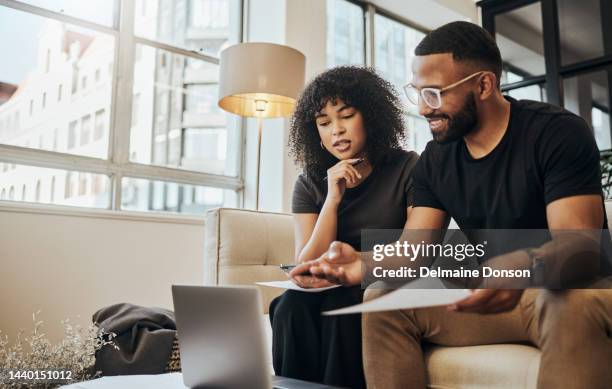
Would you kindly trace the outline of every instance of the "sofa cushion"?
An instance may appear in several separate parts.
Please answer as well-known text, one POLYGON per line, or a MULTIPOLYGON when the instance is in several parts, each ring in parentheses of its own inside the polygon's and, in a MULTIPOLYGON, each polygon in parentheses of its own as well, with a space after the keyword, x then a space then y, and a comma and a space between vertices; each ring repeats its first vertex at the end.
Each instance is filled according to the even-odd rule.
POLYGON ((532 346, 516 344, 498 344, 492 345, 461 347, 445 347, 429 345, 425 348, 425 358, 427 369, 428 388, 494 388, 498 389, 513 388, 536 388, 537 379, 540 360, 540 351, 532 346))

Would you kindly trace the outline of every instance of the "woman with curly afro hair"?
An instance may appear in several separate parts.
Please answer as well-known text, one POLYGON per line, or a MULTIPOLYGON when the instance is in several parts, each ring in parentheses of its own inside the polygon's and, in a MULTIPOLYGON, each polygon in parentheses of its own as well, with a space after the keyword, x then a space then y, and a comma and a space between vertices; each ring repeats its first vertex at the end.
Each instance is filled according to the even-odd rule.
MULTIPOLYGON (((292 205, 295 229, 295 250, 297 263, 313 260, 325 253, 333 241, 346 242, 361 251, 361 229, 403 229, 410 209, 412 186, 411 171, 419 156, 415 153, 402 150, 405 131, 401 103, 392 85, 370 68, 343 66, 325 71, 312 80, 303 91, 297 103, 291 123, 289 142, 290 153, 304 170, 295 183, 292 205)), ((289 290, 272 302, 270 308, 270 318, 273 330, 273 363, 276 375, 353 388, 365 388, 361 354, 361 315, 322 316, 321 312, 356 304, 362 302, 363 292, 360 286, 334 288, 316 293, 289 290)), ((334 286, 327 281, 307 275, 295 275, 291 279, 302 288, 318 288, 334 286)))

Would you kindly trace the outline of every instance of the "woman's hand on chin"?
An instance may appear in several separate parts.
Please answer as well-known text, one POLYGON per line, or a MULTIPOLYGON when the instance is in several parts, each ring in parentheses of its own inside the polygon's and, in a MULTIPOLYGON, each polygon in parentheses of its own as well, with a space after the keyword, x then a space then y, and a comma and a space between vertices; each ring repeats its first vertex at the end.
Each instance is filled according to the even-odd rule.
POLYGON ((361 180, 362 176, 352 164, 360 161, 360 158, 354 158, 339 161, 338 163, 327 170, 327 181, 328 185, 327 200, 331 201, 336 204, 339 204, 342 199, 347 184, 355 185, 361 180))

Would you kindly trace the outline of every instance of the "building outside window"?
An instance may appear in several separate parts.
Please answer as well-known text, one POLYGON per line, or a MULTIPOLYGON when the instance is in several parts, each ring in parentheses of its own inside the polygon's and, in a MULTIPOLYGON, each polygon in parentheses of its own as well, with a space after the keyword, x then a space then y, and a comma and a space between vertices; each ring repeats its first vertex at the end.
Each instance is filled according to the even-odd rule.
POLYGON ((364 11, 362 7, 344 0, 327 0, 327 42, 326 46, 327 54, 327 66, 331 67, 343 65, 365 65, 365 18, 364 11))

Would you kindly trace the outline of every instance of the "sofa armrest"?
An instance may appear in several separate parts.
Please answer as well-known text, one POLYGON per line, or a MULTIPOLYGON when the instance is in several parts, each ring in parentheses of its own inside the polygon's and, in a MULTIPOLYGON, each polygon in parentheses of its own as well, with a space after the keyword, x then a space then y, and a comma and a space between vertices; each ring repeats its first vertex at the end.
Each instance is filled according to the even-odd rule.
MULTIPOLYGON (((218 208, 210 210, 206 213, 205 232, 204 285, 252 285, 256 282, 261 281, 286 280, 286 275, 277 265, 294 262, 294 229, 291 215, 287 214, 254 211, 241 209, 218 208)), ((267 313, 270 301, 281 293, 280 289, 265 287, 261 287, 264 307, 264 312, 267 313)))

